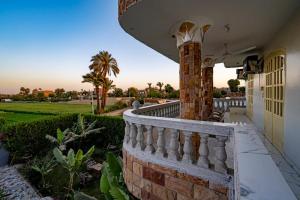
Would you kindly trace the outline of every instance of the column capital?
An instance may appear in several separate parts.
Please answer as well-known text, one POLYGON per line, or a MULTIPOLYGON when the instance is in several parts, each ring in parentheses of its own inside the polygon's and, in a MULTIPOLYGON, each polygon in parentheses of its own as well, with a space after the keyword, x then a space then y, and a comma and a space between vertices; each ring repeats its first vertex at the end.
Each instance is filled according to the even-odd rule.
POLYGON ((177 41, 176 41, 178 49, 182 44, 183 44, 187 42, 195 42, 202 43, 204 38, 204 34, 208 31, 209 27, 211 26, 210 23, 204 23, 194 22, 190 20, 186 20, 188 21, 181 22, 175 25, 173 30, 174 36, 175 36, 177 41))
POLYGON ((204 57, 202 65, 202 68, 213 68, 215 65, 216 59, 215 59, 211 57, 204 57))

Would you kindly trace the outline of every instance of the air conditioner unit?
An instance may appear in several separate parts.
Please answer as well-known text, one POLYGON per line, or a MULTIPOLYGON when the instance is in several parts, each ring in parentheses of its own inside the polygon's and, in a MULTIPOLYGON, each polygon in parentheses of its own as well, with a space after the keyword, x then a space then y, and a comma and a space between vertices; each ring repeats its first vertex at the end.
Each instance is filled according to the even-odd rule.
POLYGON ((254 56, 249 56, 245 59, 243 63, 244 63, 243 67, 245 75, 249 74, 253 74, 262 73, 263 71, 264 62, 263 58, 258 59, 260 58, 256 55, 252 55, 254 56))
POLYGON ((245 72, 244 74, 244 69, 238 69, 236 70, 237 78, 237 79, 244 80, 246 79, 245 72))

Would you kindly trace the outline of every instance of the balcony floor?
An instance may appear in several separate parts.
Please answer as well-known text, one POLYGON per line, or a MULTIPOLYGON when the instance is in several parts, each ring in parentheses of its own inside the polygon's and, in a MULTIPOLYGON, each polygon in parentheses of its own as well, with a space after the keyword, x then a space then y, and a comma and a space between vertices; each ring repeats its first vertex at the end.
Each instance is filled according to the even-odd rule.
POLYGON ((225 122, 237 124, 238 133, 236 138, 238 167, 241 192, 241 199, 268 199, 272 200, 279 199, 294 199, 292 192, 293 192, 297 199, 300 199, 300 175, 295 170, 291 164, 286 161, 282 155, 264 136, 254 125, 244 113, 245 112, 233 112, 226 115, 225 122))

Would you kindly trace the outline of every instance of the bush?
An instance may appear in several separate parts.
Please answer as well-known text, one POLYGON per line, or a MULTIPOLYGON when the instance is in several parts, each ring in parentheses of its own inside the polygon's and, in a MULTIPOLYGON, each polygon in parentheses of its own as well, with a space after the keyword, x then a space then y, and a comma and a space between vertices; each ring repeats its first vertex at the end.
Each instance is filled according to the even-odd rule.
POLYGON ((91 145, 95 145, 96 147, 103 148, 107 147, 109 145, 117 146, 121 146, 123 141, 125 128, 125 124, 122 117, 103 116, 99 116, 95 115, 86 114, 82 116, 84 116, 86 121, 89 123, 94 122, 92 121, 97 120, 97 123, 95 127, 103 127, 106 129, 102 130, 101 130, 100 134, 96 134, 92 135, 84 141, 82 146, 85 147, 90 147, 91 145))
POLYGON ((110 112, 117 110, 122 109, 127 107, 127 104, 125 102, 119 101, 114 104, 106 106, 104 110, 105 113, 110 112))
POLYGON ((1 117, 0 118, 0 130, 2 127, 2 125, 3 127, 6 121, 5 118, 1 117))
POLYGON ((31 156, 42 155, 48 151, 51 147, 51 143, 44 137, 48 134, 52 136, 56 134, 57 127, 63 130, 67 128, 72 127, 73 123, 77 120, 77 114, 64 114, 66 115, 53 116, 49 116, 49 118, 34 121, 30 122, 24 122, 13 124, 8 124, 1 127, 1 131, 6 134, 5 135, 4 145, 8 151, 18 158, 26 156, 33 157, 31 156))

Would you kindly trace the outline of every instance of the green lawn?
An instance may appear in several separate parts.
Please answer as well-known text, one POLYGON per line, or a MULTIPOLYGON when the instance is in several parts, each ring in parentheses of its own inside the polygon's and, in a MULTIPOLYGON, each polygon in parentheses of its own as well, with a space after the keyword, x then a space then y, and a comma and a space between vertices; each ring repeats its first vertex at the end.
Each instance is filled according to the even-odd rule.
POLYGON ((35 114, 20 113, 8 112, 4 112, 0 111, 0 117, 3 117, 5 119, 6 123, 26 122, 44 118, 49 117, 49 115, 35 114))
POLYGON ((64 113, 90 113, 91 111, 91 106, 87 104, 77 104, 57 103, 19 103, 15 102, 17 103, 0 103, 0 112, 1 110, 14 111, 21 111, 34 112, 57 113, 55 114, 64 113))

